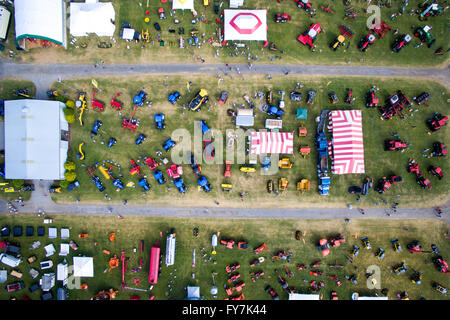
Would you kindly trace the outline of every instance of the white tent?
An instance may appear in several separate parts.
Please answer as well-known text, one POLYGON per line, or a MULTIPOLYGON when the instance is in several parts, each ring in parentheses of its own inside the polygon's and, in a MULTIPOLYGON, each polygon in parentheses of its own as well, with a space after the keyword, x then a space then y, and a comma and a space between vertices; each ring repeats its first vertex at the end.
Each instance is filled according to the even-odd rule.
POLYGON ((172 10, 180 9, 185 10, 194 10, 194 1, 192 0, 173 0, 172 6, 172 10))
POLYGON ((115 26, 112 21, 115 21, 115 13, 114 8, 111 2, 99 2, 95 1, 86 1, 86 3, 78 3, 72 2, 70 5, 70 34, 75 37, 86 36, 90 33, 94 33, 98 36, 106 36, 113 37, 115 30, 115 26))
POLYGON ((25 47, 23 40, 29 38, 47 40, 66 48, 67 43, 66 30, 66 11, 65 0, 15 0, 14 3, 15 18, 16 44, 25 47))
POLYGON ((166 266, 170 266, 174 264, 175 260, 176 242, 176 238, 175 234, 170 234, 167 236, 166 243, 166 253, 165 260, 166 266))
POLYGON ((7 179, 23 179, 64 180, 64 164, 67 158, 68 144, 68 124, 65 119, 63 109, 65 105, 58 101, 24 99, 5 101, 5 173, 7 179))
POLYGON ((67 256, 69 253, 70 247, 68 243, 61 243, 60 246, 60 251, 59 256, 67 256))
POLYGON ((46 252, 46 257, 52 256, 56 251, 56 250, 53 244, 50 244, 44 247, 44 248, 46 252))
POLYGON ((200 287, 196 286, 188 286, 187 289, 187 295, 186 299, 189 300, 199 300, 200 298, 200 287))
POLYGON ((91 257, 73 257, 73 276, 76 277, 94 277, 94 273, 93 258, 91 257))
POLYGON ((290 293, 289 296, 289 300, 320 300, 320 296, 317 294, 306 294, 294 293, 290 293))
POLYGON ((267 10, 250 10, 230 9, 226 9, 224 12, 224 40, 248 40, 267 41, 267 10))

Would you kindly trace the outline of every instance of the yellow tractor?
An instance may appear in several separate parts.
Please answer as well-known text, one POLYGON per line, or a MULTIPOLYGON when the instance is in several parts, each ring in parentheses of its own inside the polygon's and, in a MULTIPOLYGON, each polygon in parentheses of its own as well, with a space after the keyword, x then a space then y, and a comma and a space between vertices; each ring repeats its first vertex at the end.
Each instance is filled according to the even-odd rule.
POLYGON ((226 191, 228 192, 232 190, 232 184, 224 183, 222 184, 221 185, 222 191, 226 191))
POLYGON ((278 188, 280 191, 284 191, 287 190, 288 185, 288 181, 287 178, 280 178, 278 182, 279 186, 278 184, 278 188))
POLYGON ((292 168, 293 164, 290 160, 289 158, 284 158, 280 160, 279 161, 279 167, 282 168, 292 168))
POLYGON ((81 127, 82 125, 83 127, 83 122, 82 118, 85 108, 86 110, 87 103, 86 94, 85 92, 81 92, 80 91, 78 100, 81 101, 80 113, 78 119, 81 127))
POLYGON ((255 167, 245 165, 240 167, 240 171, 248 173, 252 172, 256 172, 256 171, 255 167))
POLYGON ((303 179, 297 183, 297 190, 301 191, 303 193, 305 191, 309 191, 310 189, 310 181, 307 179, 303 179))

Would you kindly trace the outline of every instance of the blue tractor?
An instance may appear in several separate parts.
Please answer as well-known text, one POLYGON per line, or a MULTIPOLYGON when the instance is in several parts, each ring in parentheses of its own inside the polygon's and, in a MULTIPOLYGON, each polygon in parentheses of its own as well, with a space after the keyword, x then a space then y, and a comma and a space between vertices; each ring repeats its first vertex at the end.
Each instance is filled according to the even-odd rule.
POLYGON ((167 140, 166 140, 162 146, 163 148, 166 152, 168 151, 175 146, 175 142, 170 138, 167 140))
POLYGON ((105 188, 102 184, 99 178, 100 177, 98 177, 94 175, 93 177, 92 175, 92 180, 100 192, 102 192, 106 189, 105 188))
POLYGON ((67 189, 68 191, 72 191, 80 186, 80 185, 79 181, 76 180, 74 181, 68 185, 67 189))
POLYGON ((164 123, 165 118, 164 114, 160 113, 156 114, 155 113, 154 119, 156 127, 156 128, 160 130, 165 129, 165 121, 164 123))
POLYGON ((145 178, 141 178, 143 179, 139 180, 139 186, 143 188, 145 191, 149 191, 150 190, 150 186, 146 179, 145 178))
POLYGON ((134 96, 133 102, 135 105, 142 106, 145 101, 147 97, 147 95, 143 90, 139 91, 137 95, 134 96))
POLYGON ((98 120, 95 120, 93 127, 93 129, 91 131, 92 134, 97 135, 98 133, 98 131, 102 125, 102 121, 98 120))
POLYGON ((186 189, 186 188, 182 179, 183 178, 179 178, 175 180, 174 181, 175 187, 177 188, 180 193, 185 193, 186 189))
POLYGON ((211 191, 211 187, 210 184, 205 176, 200 176, 197 181, 201 188, 206 192, 210 192, 211 191))
POLYGON ((139 145, 143 143, 142 142, 146 140, 146 136, 143 134, 139 134, 138 138, 137 138, 135 143, 137 144, 135 145, 139 145))
POLYGON ((124 186, 121 180, 117 178, 115 178, 112 184, 115 187, 120 189, 120 190, 124 189, 124 186))
POLYGON ((107 145, 108 148, 112 148, 111 147, 116 144, 117 140, 114 138, 112 136, 109 140, 109 141, 107 145))
POLYGON ((177 92, 174 92, 169 95, 168 100, 170 103, 175 104, 181 96, 179 92, 175 91, 177 92))
POLYGON ((153 174, 154 177, 158 183, 159 184, 161 185, 165 183, 166 181, 165 177, 164 176, 160 170, 158 169, 157 168, 153 174))

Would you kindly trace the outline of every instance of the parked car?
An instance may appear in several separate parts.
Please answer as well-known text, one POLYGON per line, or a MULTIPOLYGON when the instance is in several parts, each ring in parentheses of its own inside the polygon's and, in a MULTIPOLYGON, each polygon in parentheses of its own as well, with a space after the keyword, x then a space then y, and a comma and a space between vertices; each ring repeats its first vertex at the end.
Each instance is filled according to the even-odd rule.
POLYGON ((19 291, 23 289, 24 289, 24 283, 21 281, 13 283, 7 285, 6 288, 7 292, 14 292, 19 291))

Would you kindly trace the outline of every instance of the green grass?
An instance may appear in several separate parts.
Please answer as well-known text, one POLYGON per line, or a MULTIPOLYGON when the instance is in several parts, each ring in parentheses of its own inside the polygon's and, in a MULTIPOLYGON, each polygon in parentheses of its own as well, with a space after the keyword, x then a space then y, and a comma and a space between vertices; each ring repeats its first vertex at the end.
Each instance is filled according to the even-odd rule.
MULTIPOLYGON (((80 282, 89 285, 87 290, 69 290, 70 300, 87 300, 101 290, 112 288, 119 290, 117 299, 126 300, 133 295, 140 296, 142 300, 149 299, 150 293, 120 289, 122 276, 120 267, 105 273, 110 256, 116 254, 120 257, 123 250, 128 260, 125 280, 126 286, 144 289, 148 288, 148 277, 150 249, 159 240, 163 259, 160 277, 151 294, 158 300, 184 299, 186 285, 198 285, 205 299, 213 299, 209 292, 212 282, 212 272, 216 272, 215 281, 219 291, 216 299, 221 300, 227 297, 223 287, 227 280, 225 265, 239 263, 241 279, 246 285, 243 292, 247 300, 267 300, 272 298, 263 290, 266 285, 271 285, 282 299, 287 299, 288 295, 277 282, 276 269, 287 280, 290 286, 304 293, 309 293, 309 282, 315 279, 324 282, 325 286, 320 293, 324 300, 330 299, 330 291, 336 291, 340 300, 349 300, 353 291, 370 297, 381 290, 367 290, 365 273, 368 266, 375 265, 380 267, 381 288, 387 288, 389 299, 396 299, 396 294, 406 290, 412 300, 424 297, 429 300, 448 299, 431 288, 431 283, 436 282, 448 287, 448 278, 434 268, 431 254, 410 254, 406 249, 406 245, 415 239, 419 240, 424 250, 429 250, 431 244, 437 244, 444 258, 448 256, 449 244, 444 238, 448 225, 441 221, 357 220, 346 223, 342 220, 269 220, 201 219, 134 217, 126 217, 120 220, 115 217, 103 216, 77 216, 53 215, 53 224, 46 227, 66 227, 70 228, 70 237, 80 248, 76 251, 71 250, 67 260, 71 265, 73 256, 82 255, 94 257, 94 278, 82 278, 80 282), (219 246, 215 256, 211 255, 211 234, 221 231, 220 237, 246 241, 250 244, 247 250, 229 249, 219 246), (334 236, 339 232, 347 239, 340 247, 331 249, 330 254, 324 259, 315 247, 319 239, 334 236), (171 228, 175 228, 177 239, 175 266, 166 267, 164 263, 166 237, 171 228), (309 275, 310 267, 305 271, 297 271, 297 264, 309 265, 319 259, 323 264, 318 268, 325 274, 318 278, 309 275), (250 263, 257 257, 252 250, 263 242, 267 243, 268 249, 259 255, 265 257, 264 263, 251 269, 250 263), (291 249, 293 254, 290 263, 283 260, 272 262, 271 257, 280 251, 291 249), (362 249, 352 265, 344 257, 349 254, 354 243, 362 249), (421 285, 414 285, 409 281, 414 269, 423 272, 423 281, 421 285), (393 275, 392 268, 404 261, 409 269, 403 275, 393 275), (398 237, 404 251, 395 254, 390 239, 398 237), (266 274, 253 284, 249 272, 261 270, 266 274), (379 263, 374 254, 380 246, 385 250, 385 259, 379 263), (371 251, 363 248, 360 238, 364 236, 368 236, 372 246, 371 251), (357 285, 352 284, 343 277, 355 273, 359 276, 357 285), (294 240, 295 230, 302 230, 306 242, 294 240), (140 272, 135 273, 130 270, 139 266, 139 257, 143 258, 144 265, 140 272), (343 284, 339 287, 326 276, 336 276, 343 284), (290 279, 285 276, 284 265, 296 275, 290 279), (344 269, 330 269, 327 264, 344 264, 344 269), (107 239, 110 232, 116 232, 116 240, 112 243, 107 239), (196 248, 196 266, 192 267, 192 250, 196 248), (199 227, 199 236, 195 238, 192 232, 193 227, 199 227), (89 233, 88 238, 78 239, 78 233, 89 233), (139 250, 140 240, 144 240, 144 253, 139 250), (103 254, 104 249, 111 251, 111 255, 103 254), (135 277, 141 281, 137 286, 134 282, 135 277)), ((31 266, 39 270, 39 262, 50 258, 55 265, 50 271, 56 272, 56 265, 64 259, 58 256, 61 239, 48 239, 46 230, 46 237, 12 237, 8 239, 21 245, 24 262, 16 269, 23 273, 23 280, 26 286, 25 290, 9 294, 4 290, 0 291, 0 300, 27 295, 34 300, 39 300, 41 290, 30 294, 27 288, 42 276, 43 270, 38 278, 33 280, 28 273, 31 266), (58 252, 53 256, 46 259, 43 247, 52 242, 58 252), (35 240, 41 241, 41 248, 32 251, 28 249, 35 240), (37 255, 37 261, 30 266, 25 260, 32 255, 37 255)), ((0 225, 42 226, 42 219, 34 216, 20 215, 16 216, 1 216, 0 225)), ((8 276, 7 284, 18 280, 9 275, 11 268, 7 267, 8 276)), ((56 298, 58 283, 51 291, 56 298)))
MULTIPOLYGON (((441 46, 445 51, 448 46, 447 28, 448 11, 441 16, 420 22, 417 15, 409 16, 409 10, 417 10, 421 0, 410 0, 405 14, 391 20, 390 16, 401 9, 401 3, 397 0, 391 8, 381 7, 381 18, 393 29, 364 53, 360 52, 357 46, 360 40, 368 34, 366 24, 369 14, 364 13, 367 8, 366 1, 353 1, 352 6, 358 16, 357 20, 343 20, 346 8, 341 1, 318 3, 312 3, 318 12, 313 19, 302 9, 297 8, 294 1, 284 1, 280 3, 273 1, 247 0, 244 9, 268 9, 268 41, 276 44, 279 50, 275 52, 266 48, 262 49, 262 42, 246 42, 245 55, 242 50, 236 51, 232 43, 219 50, 219 57, 215 56, 217 48, 207 42, 211 37, 218 43, 217 30, 219 26, 214 20, 218 17, 213 10, 213 3, 206 10, 200 0, 194 2, 199 17, 205 14, 204 20, 210 23, 197 22, 194 26, 191 22, 193 18, 191 12, 178 10, 172 18, 170 14, 172 4, 150 3, 150 25, 145 25, 144 16, 146 1, 112 0, 116 13, 116 23, 115 42, 112 49, 97 49, 98 41, 112 41, 108 38, 99 38, 95 36, 80 37, 75 45, 69 44, 67 51, 61 48, 43 49, 34 49, 28 52, 17 52, 14 44, 14 23, 11 24, 7 49, 16 50, 15 60, 31 62, 91 63, 101 59, 107 63, 120 63, 179 62, 198 61, 197 56, 205 58, 207 63, 216 63, 225 62, 238 63, 247 62, 247 53, 257 57, 260 63, 270 63, 274 56, 282 57, 282 61, 275 59, 273 63, 316 64, 338 64, 367 65, 432 66, 445 64, 448 60, 447 54, 438 56, 433 52, 441 46), (403 33, 413 34, 414 28, 427 24, 433 27, 432 32, 437 41, 432 48, 422 47, 414 48, 419 42, 418 38, 414 38, 408 47, 395 55, 390 48, 397 36, 403 33), (125 21, 139 32, 148 28, 154 44, 130 43, 128 51, 126 42, 120 39, 121 26, 125 21), (316 41, 317 48, 314 53, 297 41, 297 37, 308 29, 312 22, 321 24, 324 32, 319 35, 316 41), (354 33, 347 50, 347 44, 334 53, 328 46, 338 36, 341 23, 347 25, 354 33), (193 27, 199 31, 201 48, 188 45, 187 40, 193 27), (182 36, 186 43, 185 49, 178 49, 179 33, 169 33, 168 29, 172 28, 178 31, 178 27, 183 27, 186 33, 182 36), (291 22, 277 24, 274 20, 274 15, 279 12, 291 14, 291 22), (160 46, 157 33, 152 25, 155 21, 161 25, 160 38, 165 41, 165 46, 160 46), (336 13, 332 15, 321 10, 320 5, 330 4, 331 9, 336 13), (160 20, 157 13, 159 6, 165 9, 167 19, 160 20), (86 49, 79 48, 80 42, 89 45, 86 49), (179 25, 172 22, 175 18, 181 21, 179 25), (392 34, 394 29, 398 29, 398 35, 392 34)), ((1 55, 6 58, 9 53, 6 49, 1 55)), ((224 1, 223 9, 228 8, 228 2, 224 1)), ((72 39, 68 31, 69 43, 72 39)))
MULTIPOLYGON (((275 176, 265 176, 255 172, 247 177, 240 171, 238 163, 232 166, 232 192, 226 194, 219 189, 223 180, 224 164, 203 164, 202 172, 210 181, 213 189, 209 194, 197 190, 196 178, 189 166, 185 165, 183 178, 189 189, 185 195, 180 195, 169 180, 164 186, 157 185, 148 167, 142 166, 143 173, 153 188, 145 197, 138 186, 115 192, 111 184, 97 171, 113 203, 121 203, 125 198, 134 204, 173 205, 211 205, 214 200, 224 205, 236 207, 265 207, 275 204, 282 207, 327 206, 358 204, 355 196, 347 193, 347 188, 352 185, 361 185, 365 176, 371 176, 376 183, 380 178, 394 174, 403 176, 404 183, 395 185, 382 196, 373 191, 361 200, 360 206, 374 207, 382 201, 399 202, 401 206, 429 206, 448 201, 448 190, 445 181, 440 181, 426 173, 428 166, 439 165, 445 173, 450 169, 447 158, 422 158, 423 150, 430 147, 434 141, 446 141, 448 126, 432 134, 427 134, 426 121, 434 111, 445 113, 449 96, 448 91, 436 82, 407 79, 325 78, 275 77, 271 80, 258 76, 249 76, 244 80, 227 78, 217 86, 217 79, 212 76, 197 76, 188 78, 193 82, 190 94, 185 88, 186 78, 177 76, 163 79, 156 77, 97 79, 102 90, 96 97, 106 104, 104 113, 93 111, 89 102, 84 118, 85 125, 81 127, 78 122, 72 124, 69 158, 76 162, 78 179, 82 187, 72 192, 64 192, 52 198, 58 202, 72 202, 77 199, 83 202, 108 202, 90 180, 86 170, 95 163, 107 160, 117 163, 121 166, 122 180, 125 184, 132 181, 137 185, 138 179, 128 173, 131 158, 137 160, 145 156, 156 157, 156 150, 162 150, 162 144, 177 128, 184 128, 192 134, 194 130, 194 120, 207 120, 208 125, 223 132, 234 127, 226 113, 233 103, 239 106, 243 103, 242 94, 247 93, 252 96, 257 91, 273 90, 275 103, 279 100, 278 89, 287 92, 283 131, 295 131, 294 155, 290 157, 294 164, 293 169, 281 169, 275 176), (363 110, 363 130, 365 145, 365 175, 332 175, 331 190, 329 197, 320 196, 317 191, 317 154, 314 148, 316 125, 314 120, 322 109, 352 109, 363 110), (381 104, 398 89, 402 89, 410 99, 426 90, 433 95, 428 106, 412 106, 418 112, 405 112, 405 119, 396 118, 386 121, 381 120, 379 110, 365 108, 365 95, 372 85, 377 85, 380 89, 377 94, 381 104), (136 133, 122 132, 120 115, 107 104, 116 92, 121 92, 120 100, 123 104, 123 116, 130 116, 132 98, 142 86, 153 102, 151 109, 144 105, 134 115, 142 121, 136 133), (189 102, 197 90, 203 87, 208 90, 213 108, 209 111, 205 106, 199 113, 183 112, 179 105, 189 102), (414 176, 405 170, 410 157, 416 159, 432 184, 432 190, 422 190, 415 181, 414 176), (413 145, 403 153, 384 151, 384 140, 392 138, 394 132, 413 145), (290 184, 288 190, 277 197, 266 194, 266 182, 269 178, 277 182, 279 177, 287 177, 290 184), (308 130, 307 138, 299 138, 297 134, 300 121, 295 119, 296 107, 308 107, 308 120, 304 122, 308 130), (305 86, 300 90, 305 97, 300 103, 290 101, 288 94, 298 81, 305 86), (154 127, 153 114, 163 112, 166 116, 166 129, 160 132, 154 127), (296 183, 301 177, 311 180, 311 191, 301 194, 296 190, 296 183), (356 100, 352 108, 343 103, 346 88, 352 88, 356 100), (181 100, 174 106, 167 102, 167 95, 176 88, 182 95, 181 100), (318 90, 315 105, 307 106, 305 102, 306 92, 310 89, 318 90), (92 139, 90 131, 96 119, 103 121, 99 136, 92 139), (228 90, 230 97, 225 107, 216 103, 221 90, 228 90), (304 160, 298 153, 299 146, 306 144, 312 147, 312 153, 304 160), (336 92, 340 101, 335 108, 330 104, 327 95, 330 90, 336 92), (75 158, 80 142, 85 142, 83 149, 87 158, 82 161, 75 158), (148 139, 138 147, 134 142, 139 133, 144 133, 148 139), (106 145, 110 137, 115 137, 118 142, 111 150, 106 145), (250 192, 245 201, 238 201, 240 192, 250 192)), ((54 84, 61 92, 69 87, 91 92, 88 79, 62 82, 68 86, 61 89, 61 84, 54 84)), ((264 128, 265 115, 257 109, 254 129, 264 128)), ((67 98, 76 99, 78 94, 66 90, 67 98)), ((256 105, 263 103, 258 99, 253 99, 256 105)), ((170 159, 170 155, 163 152, 163 157, 170 159)), ((167 177, 164 165, 160 167, 167 177)))

